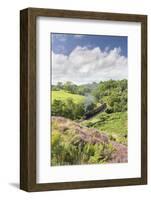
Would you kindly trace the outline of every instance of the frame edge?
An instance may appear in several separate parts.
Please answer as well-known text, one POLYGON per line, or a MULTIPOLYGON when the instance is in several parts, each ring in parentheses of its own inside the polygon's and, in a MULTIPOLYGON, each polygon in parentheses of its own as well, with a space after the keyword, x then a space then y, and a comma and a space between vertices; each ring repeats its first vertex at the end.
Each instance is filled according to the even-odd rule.
POLYGON ((27 8, 20 11, 20 189, 27 191, 32 191, 36 183, 36 140, 35 142, 36 136, 36 70, 35 66, 36 66, 35 48, 36 48, 34 35, 35 31, 34 20, 31 10, 27 8))
POLYGON ((28 133, 27 135, 28 129, 28 9, 23 9, 25 10, 20 11, 20 189, 25 190, 27 191, 28 189, 28 154, 27 150, 28 146, 27 140, 28 142, 28 133))

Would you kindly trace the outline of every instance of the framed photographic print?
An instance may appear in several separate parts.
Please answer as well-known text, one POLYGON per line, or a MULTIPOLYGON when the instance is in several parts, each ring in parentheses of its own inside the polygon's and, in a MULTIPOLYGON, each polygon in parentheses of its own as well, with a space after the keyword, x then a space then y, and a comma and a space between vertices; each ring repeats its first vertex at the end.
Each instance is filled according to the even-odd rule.
POLYGON ((110 13, 64 10, 60 10, 33 8, 28 8, 20 11, 20 101, 20 112, 20 188, 26 191, 37 191, 71 189, 116 186, 147 184, 147 15, 142 15, 110 13))

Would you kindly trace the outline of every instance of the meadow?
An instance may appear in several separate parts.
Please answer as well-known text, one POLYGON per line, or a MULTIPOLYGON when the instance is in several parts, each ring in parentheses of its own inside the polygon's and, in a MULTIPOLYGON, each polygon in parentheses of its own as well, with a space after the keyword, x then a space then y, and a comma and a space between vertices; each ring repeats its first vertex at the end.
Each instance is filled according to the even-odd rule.
POLYGON ((84 102, 85 97, 81 95, 69 93, 69 92, 64 90, 60 90, 58 91, 52 91, 52 103, 55 99, 56 100, 66 101, 68 99, 72 99, 73 102, 77 104, 83 102, 84 102))

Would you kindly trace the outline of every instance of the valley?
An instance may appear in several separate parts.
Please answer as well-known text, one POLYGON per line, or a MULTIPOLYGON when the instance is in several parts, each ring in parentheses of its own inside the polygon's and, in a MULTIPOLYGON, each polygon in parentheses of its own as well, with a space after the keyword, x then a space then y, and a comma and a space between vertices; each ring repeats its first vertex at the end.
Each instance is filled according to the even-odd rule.
POLYGON ((58 85, 52 86, 51 99, 51 123, 52 127, 51 142, 52 146, 51 157, 51 166, 65 165, 88 164, 94 164, 117 163, 127 162, 127 146, 128 142, 127 133, 127 79, 115 81, 111 80, 103 82, 81 85, 76 85, 70 82, 64 83, 58 83, 58 85))

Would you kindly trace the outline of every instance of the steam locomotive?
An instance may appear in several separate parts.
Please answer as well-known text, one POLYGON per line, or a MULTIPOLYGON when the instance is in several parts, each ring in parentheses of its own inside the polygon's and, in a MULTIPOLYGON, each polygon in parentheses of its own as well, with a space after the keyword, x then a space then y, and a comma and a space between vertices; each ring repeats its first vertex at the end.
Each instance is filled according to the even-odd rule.
POLYGON ((96 108, 91 111, 85 113, 85 114, 83 118, 84 120, 88 119, 101 112, 105 112, 104 111, 106 108, 107 107, 106 103, 103 103, 103 104, 96 108))

